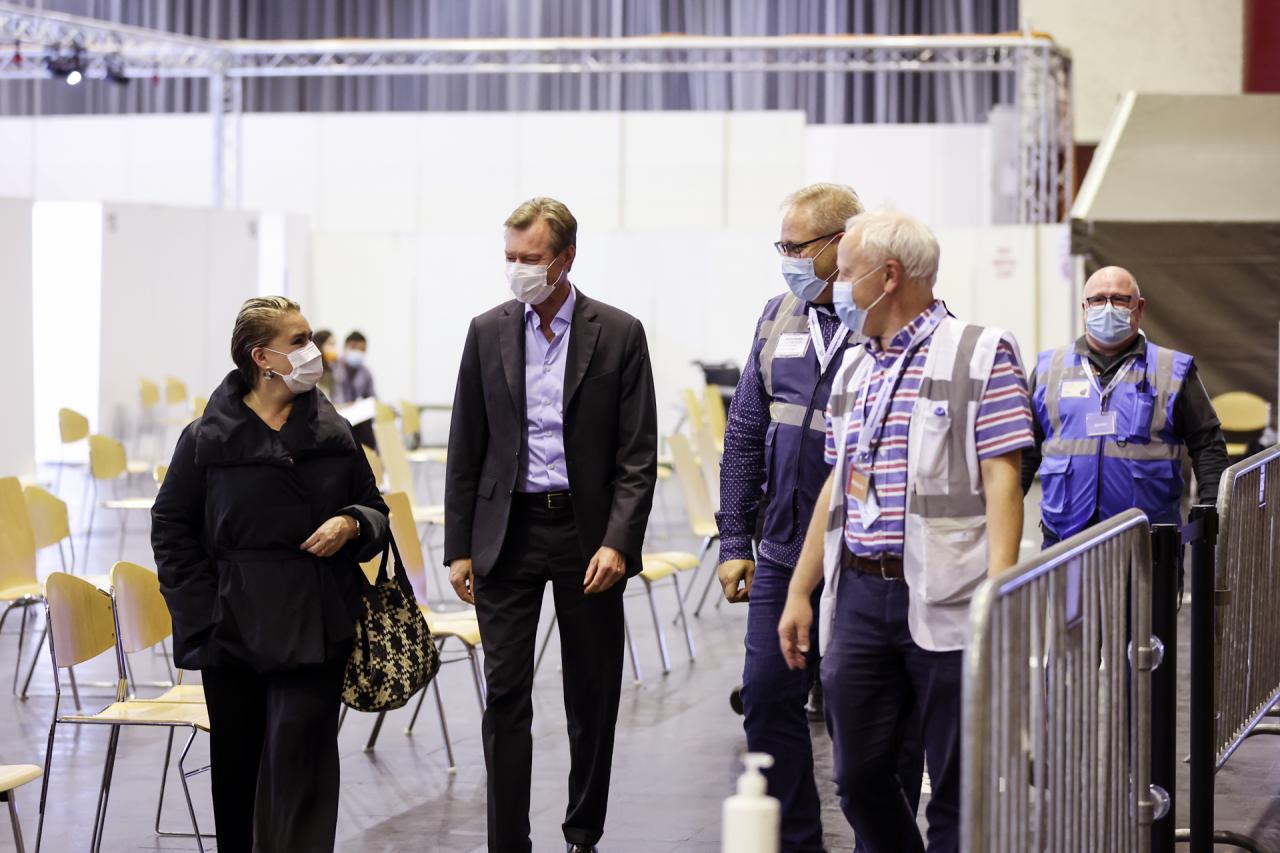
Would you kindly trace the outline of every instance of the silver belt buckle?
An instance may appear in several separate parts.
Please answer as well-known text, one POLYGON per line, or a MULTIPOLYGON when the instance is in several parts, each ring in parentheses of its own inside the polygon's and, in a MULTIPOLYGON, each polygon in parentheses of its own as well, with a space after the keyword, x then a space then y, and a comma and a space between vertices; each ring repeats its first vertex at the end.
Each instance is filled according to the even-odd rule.
POLYGON ((553 509, 553 493, 548 492, 545 493, 546 507, 549 511, 553 509))
POLYGON ((885 567, 886 563, 886 554, 882 553, 878 556, 878 560, 880 567, 880 572, 883 580, 888 581, 897 581, 901 578, 891 578, 887 576, 885 567))

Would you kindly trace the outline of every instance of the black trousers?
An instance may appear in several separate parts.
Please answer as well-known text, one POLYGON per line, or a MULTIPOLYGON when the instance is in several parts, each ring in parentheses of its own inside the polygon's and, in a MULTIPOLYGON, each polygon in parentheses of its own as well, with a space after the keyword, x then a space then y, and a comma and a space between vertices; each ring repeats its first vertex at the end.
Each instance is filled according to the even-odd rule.
POLYGON ((602 593, 587 595, 583 590, 586 569, 571 509, 552 510, 514 503, 503 549, 491 573, 474 579, 474 587, 488 689, 482 729, 488 781, 488 836, 490 853, 528 853, 531 849, 529 814, 532 761, 532 690, 537 629, 545 585, 551 581, 561 641, 564 697, 570 749, 569 800, 562 831, 568 843, 596 845, 604 831, 623 666, 624 627, 622 595, 625 581, 602 593))
POLYGON ((324 664, 264 675, 247 668, 228 666, 206 668, 202 672, 210 723, 212 793, 219 853, 291 853, 295 851, 333 851, 335 840, 339 789, 338 718, 346 654, 324 664))

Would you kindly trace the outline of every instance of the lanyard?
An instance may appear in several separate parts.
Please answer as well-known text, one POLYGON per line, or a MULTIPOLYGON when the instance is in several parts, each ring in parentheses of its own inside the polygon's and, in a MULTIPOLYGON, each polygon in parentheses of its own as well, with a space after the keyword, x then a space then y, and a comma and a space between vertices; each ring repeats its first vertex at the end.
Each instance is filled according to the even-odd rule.
POLYGON ((1086 358, 1085 360, 1087 365, 1086 374, 1091 384, 1104 402, 1137 362, 1137 355, 1132 353, 1125 361, 1112 378, 1105 389, 1101 388, 1098 378, 1100 372, 1094 364, 1086 358))
POLYGON ((865 416, 860 429, 856 451, 858 460, 869 461, 879 444, 883 426, 890 404, 897 391, 908 365, 918 350, 927 340, 943 319, 935 314, 931 316, 912 338, 908 345, 883 378, 881 385, 881 392, 870 414, 866 413, 866 403, 872 382, 870 375, 861 393, 858 406, 865 416))
POLYGON ((834 356, 842 347, 849 333, 848 328, 841 323, 829 344, 824 344, 823 336, 816 308, 810 307, 808 314, 810 336, 820 365, 820 373, 825 374, 834 356))

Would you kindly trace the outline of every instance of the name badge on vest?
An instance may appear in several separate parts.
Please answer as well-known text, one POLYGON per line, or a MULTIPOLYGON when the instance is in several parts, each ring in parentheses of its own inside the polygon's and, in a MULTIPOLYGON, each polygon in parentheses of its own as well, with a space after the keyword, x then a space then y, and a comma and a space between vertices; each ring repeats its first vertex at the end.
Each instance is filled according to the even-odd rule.
POLYGON ((1117 414, 1114 410, 1109 412, 1090 413, 1086 414, 1086 432, 1089 437, 1102 437, 1115 435, 1117 431, 1117 414))
POLYGON ((774 358, 790 358, 803 357, 806 353, 811 338, 808 334, 793 333, 780 335, 774 354, 774 358))
POLYGON ((1090 383, 1086 380, 1070 380, 1062 382, 1061 389, 1061 398, 1088 398, 1090 395, 1090 383))

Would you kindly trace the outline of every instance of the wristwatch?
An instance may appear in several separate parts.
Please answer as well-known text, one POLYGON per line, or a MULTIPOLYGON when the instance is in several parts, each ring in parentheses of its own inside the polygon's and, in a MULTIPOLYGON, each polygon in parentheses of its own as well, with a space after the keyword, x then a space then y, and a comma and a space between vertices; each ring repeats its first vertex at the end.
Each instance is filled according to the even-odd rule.
POLYGON ((354 514, 350 513, 346 513, 345 516, 351 519, 355 523, 356 529, 355 539, 360 538, 361 532, 361 527, 359 518, 354 514))

